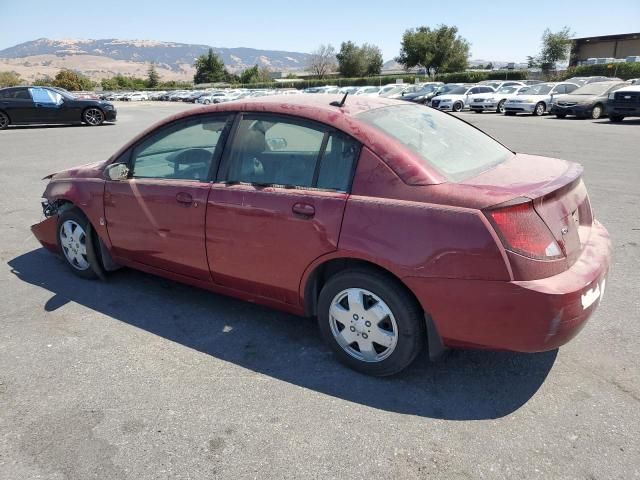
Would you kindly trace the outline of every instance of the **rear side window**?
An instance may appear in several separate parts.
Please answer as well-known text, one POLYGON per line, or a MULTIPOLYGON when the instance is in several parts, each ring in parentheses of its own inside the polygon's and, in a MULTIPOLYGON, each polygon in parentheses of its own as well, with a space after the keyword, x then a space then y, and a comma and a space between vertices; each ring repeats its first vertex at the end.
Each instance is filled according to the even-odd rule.
POLYGON ((358 150, 358 144, 347 136, 318 124, 278 116, 256 115, 244 115, 238 126, 229 156, 227 181, 275 186, 328 189, 346 192, 350 184, 352 171, 358 150))
POLYGON ((368 110, 355 116, 360 120, 373 126, 402 144, 414 152, 423 160, 424 164, 433 168, 452 181, 460 181, 478 174, 510 158, 513 153, 484 133, 448 114, 418 105, 398 105, 368 110))

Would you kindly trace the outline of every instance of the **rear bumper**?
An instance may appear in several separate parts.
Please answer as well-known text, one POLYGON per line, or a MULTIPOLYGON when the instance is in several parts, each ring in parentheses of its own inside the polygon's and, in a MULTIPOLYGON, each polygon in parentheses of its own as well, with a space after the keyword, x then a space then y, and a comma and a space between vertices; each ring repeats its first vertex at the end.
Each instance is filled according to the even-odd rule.
POLYGON ((512 282, 451 279, 405 278, 405 282, 414 292, 426 311, 431 314, 440 336, 447 347, 480 348, 525 352, 535 352, 553 350, 566 343, 579 333, 602 299, 610 263, 611 245, 608 233, 602 225, 594 221, 589 240, 584 247, 581 255, 571 268, 560 274, 540 280, 512 282))

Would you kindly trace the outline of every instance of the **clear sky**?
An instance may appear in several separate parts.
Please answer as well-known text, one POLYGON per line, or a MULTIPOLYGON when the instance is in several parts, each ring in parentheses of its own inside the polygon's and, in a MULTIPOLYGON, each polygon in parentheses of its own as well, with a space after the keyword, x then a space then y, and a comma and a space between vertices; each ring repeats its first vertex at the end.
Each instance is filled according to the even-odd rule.
POLYGON ((342 41, 368 42, 380 46, 386 62, 398 54, 402 33, 408 28, 424 25, 435 26, 441 23, 458 26, 461 35, 471 42, 471 59, 522 61, 538 52, 542 32, 547 27, 557 31, 567 24, 577 36, 591 36, 640 31, 640 0, 581 0, 487 1, 369 0, 365 2, 348 2, 344 0, 284 1, 245 0, 220 2, 189 0, 172 1, 74 0, 54 1, 0 0, 0 49, 38 38, 106 38, 159 40, 203 44, 219 47, 242 47, 309 52, 322 43, 332 43, 337 49, 342 41))

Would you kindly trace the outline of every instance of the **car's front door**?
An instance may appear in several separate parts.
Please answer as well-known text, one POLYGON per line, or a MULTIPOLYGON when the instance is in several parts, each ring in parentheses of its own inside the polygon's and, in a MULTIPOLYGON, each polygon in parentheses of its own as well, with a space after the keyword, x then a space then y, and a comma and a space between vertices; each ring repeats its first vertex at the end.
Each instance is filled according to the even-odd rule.
POLYGON ((170 124, 143 140, 128 152, 129 178, 122 180, 108 180, 105 189, 105 214, 109 236, 112 243, 114 256, 202 280, 210 280, 205 248, 205 215, 207 198, 210 190, 210 175, 216 168, 226 134, 231 124, 229 116, 217 114, 193 117, 170 124))
POLYGON ((353 170, 360 146, 349 137, 326 126, 289 117, 264 114, 243 114, 233 136, 232 146, 225 153, 218 180, 213 184, 207 207, 207 255, 214 281, 225 286, 293 304, 297 303, 300 280, 306 268, 317 258, 336 249, 353 170))
POLYGON ((29 92, 33 100, 35 121, 42 123, 63 123, 67 121, 63 107, 63 98, 60 93, 41 87, 30 87, 29 92))

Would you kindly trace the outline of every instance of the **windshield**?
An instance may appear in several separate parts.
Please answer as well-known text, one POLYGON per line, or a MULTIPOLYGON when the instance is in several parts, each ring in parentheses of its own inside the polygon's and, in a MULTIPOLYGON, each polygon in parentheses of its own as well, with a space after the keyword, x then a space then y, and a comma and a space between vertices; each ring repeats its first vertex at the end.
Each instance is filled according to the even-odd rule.
POLYGON ((613 85, 609 83, 591 83, 578 88, 570 93, 573 95, 602 95, 608 91, 613 85))
POLYGON ((549 93, 554 86, 551 84, 535 84, 525 91, 524 89, 517 94, 520 95, 525 94, 530 95, 545 95, 549 93))
POLYGON ((460 87, 460 85, 445 85, 438 87, 438 89, 437 90, 439 94, 443 94, 448 93, 452 90, 460 87))
POLYGON ((503 87, 498 90, 497 93, 505 94, 509 94, 513 93, 517 91, 518 87, 514 86, 506 86, 508 87, 503 87))
POLYGON ((425 164, 434 168, 449 180, 458 181, 474 176, 504 161, 512 156, 512 152, 479 130, 448 114, 418 105, 397 105, 369 110, 356 115, 357 118, 390 136, 417 154, 425 164))
POLYGON ((463 87, 458 87, 454 88, 447 92, 448 94, 455 95, 462 95, 466 93, 468 89, 468 87, 461 86, 463 87))

